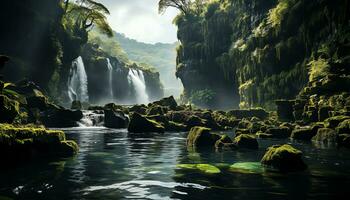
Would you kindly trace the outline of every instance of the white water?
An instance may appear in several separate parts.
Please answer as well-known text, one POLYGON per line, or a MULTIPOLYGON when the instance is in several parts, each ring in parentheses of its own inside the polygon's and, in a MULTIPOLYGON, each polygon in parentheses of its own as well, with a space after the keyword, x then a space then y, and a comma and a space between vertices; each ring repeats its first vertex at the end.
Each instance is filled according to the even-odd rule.
POLYGON ((70 99, 70 101, 78 100, 82 102, 87 102, 89 101, 88 90, 88 82, 84 64, 81 55, 72 62, 72 66, 70 70, 70 75, 68 81, 68 95, 70 99))
POLYGON ((84 110, 83 113, 83 118, 78 122, 78 126, 81 127, 90 127, 103 126, 104 120, 104 114, 102 113, 95 113, 94 111, 84 110))
POLYGON ((144 76, 142 71, 141 70, 129 69, 128 78, 129 84, 130 82, 133 86, 135 90, 136 94, 136 103, 139 104, 145 104, 149 102, 149 98, 147 92, 146 93, 146 88, 144 76))
POLYGON ((113 100, 114 99, 113 88, 113 66, 112 66, 109 58, 105 58, 107 59, 107 65, 109 73, 109 78, 108 76, 109 82, 109 86, 108 84, 109 90, 110 100, 113 100))

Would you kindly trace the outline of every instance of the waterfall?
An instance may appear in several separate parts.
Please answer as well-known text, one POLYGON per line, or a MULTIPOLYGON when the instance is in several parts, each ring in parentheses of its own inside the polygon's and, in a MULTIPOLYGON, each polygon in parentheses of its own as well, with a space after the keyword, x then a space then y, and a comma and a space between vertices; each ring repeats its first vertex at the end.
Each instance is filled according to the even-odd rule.
POLYGON ((70 101, 78 100, 82 102, 87 102, 89 101, 88 90, 88 86, 87 75, 86 73, 84 64, 81 56, 77 57, 72 63, 72 68, 71 66, 68 82, 68 95, 70 99, 70 101))
POLYGON ((113 90, 113 66, 112 66, 109 58, 105 58, 107 59, 107 65, 109 73, 109 78, 108 76, 109 83, 108 88, 109 90, 110 100, 113 100, 114 99, 113 90))
POLYGON ((140 104, 144 104, 149 102, 148 93, 147 95, 145 81, 143 73, 141 70, 129 69, 128 78, 129 84, 130 82, 133 86, 135 90, 136 94, 135 93, 136 99, 136 103, 140 104))

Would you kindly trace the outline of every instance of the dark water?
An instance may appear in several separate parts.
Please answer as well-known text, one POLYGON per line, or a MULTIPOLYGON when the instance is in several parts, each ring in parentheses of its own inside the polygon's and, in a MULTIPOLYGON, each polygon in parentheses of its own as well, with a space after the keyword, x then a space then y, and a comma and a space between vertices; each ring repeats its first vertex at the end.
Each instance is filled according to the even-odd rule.
POLYGON ((343 199, 350 194, 350 150, 322 146, 309 143, 291 143, 304 152, 304 159, 310 170, 301 173, 281 174, 265 172, 257 173, 243 173, 224 170, 219 174, 206 174, 178 169, 175 165, 180 164, 196 163, 217 165, 232 164, 240 162, 258 162, 262 157, 267 147, 273 144, 290 143, 290 140, 259 140, 260 149, 256 151, 245 150, 225 152, 205 152, 197 153, 187 151, 185 144, 186 133, 144 134, 132 135, 123 130, 115 130, 100 128, 91 129, 66 129, 67 137, 77 141, 80 147, 80 152, 76 157, 53 162, 29 163, 19 168, 0 172, 0 199, 7 197, 14 199, 118 199, 237 199, 254 199, 332 199, 336 198, 343 199))

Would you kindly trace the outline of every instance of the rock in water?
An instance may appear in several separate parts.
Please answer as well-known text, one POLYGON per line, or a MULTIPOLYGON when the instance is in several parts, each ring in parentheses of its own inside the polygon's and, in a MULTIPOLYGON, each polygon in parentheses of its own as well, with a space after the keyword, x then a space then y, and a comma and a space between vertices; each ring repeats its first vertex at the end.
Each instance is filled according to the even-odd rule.
POLYGON ((220 135, 216 134, 210 133, 211 129, 204 127, 197 126, 192 128, 191 129, 187 137, 187 145, 188 147, 199 148, 210 147, 214 147, 215 143, 221 138, 220 135))
POLYGON ((264 166, 271 167, 278 170, 282 172, 297 171, 301 171, 306 169, 307 167, 303 161, 302 158, 302 152, 287 144, 283 144, 285 145, 275 145, 273 146, 268 148, 266 152, 261 161, 261 162, 264 166))
POLYGON ((153 120, 151 120, 137 113, 133 113, 131 117, 130 123, 128 129, 129 132, 136 133, 147 133, 151 132, 164 133, 165 128, 159 123, 153 120))
POLYGON ((246 134, 240 134, 239 136, 235 137, 233 143, 239 147, 240 148, 241 148, 258 149, 258 145, 259 146, 256 138, 250 135, 246 134))
POLYGON ((337 134, 336 134, 335 130, 327 128, 321 128, 319 129, 318 129, 317 133, 312 139, 313 141, 325 143, 331 143, 336 142, 337 138, 337 134))
POLYGON ((126 115, 121 111, 105 110, 104 113, 104 126, 110 128, 127 128, 129 124, 130 121, 128 116, 126 115))

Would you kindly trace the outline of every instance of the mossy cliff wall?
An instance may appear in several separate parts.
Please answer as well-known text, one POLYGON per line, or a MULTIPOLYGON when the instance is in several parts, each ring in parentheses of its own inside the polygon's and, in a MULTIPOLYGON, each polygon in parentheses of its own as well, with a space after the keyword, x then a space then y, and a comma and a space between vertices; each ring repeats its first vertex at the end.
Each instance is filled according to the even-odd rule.
POLYGON ((349 2, 345 0, 316 0, 312 1, 300 0, 269 0, 265 1, 253 0, 224 0, 222 1, 212 1, 206 4, 201 12, 194 10, 185 15, 181 14, 174 20, 178 26, 178 37, 182 45, 178 46, 177 75, 183 82, 185 89, 184 98, 190 100, 197 91, 210 90, 214 100, 206 106, 224 108, 231 106, 244 108, 249 107, 262 106, 273 109, 275 99, 292 99, 310 82, 321 78, 331 73, 349 74, 347 67, 350 61, 348 57, 350 52, 349 47, 350 42, 349 23, 350 16, 349 2))

